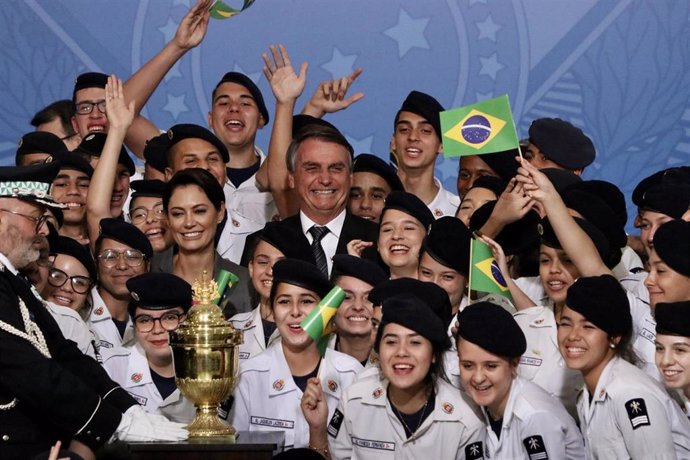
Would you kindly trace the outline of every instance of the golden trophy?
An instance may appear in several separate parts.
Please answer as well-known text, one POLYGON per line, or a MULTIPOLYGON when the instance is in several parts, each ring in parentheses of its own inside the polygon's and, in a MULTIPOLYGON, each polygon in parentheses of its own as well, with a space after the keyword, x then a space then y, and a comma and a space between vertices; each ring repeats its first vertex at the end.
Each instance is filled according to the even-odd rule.
POLYGON ((218 417, 217 410, 220 403, 228 399, 235 387, 239 368, 238 362, 239 346, 242 342, 242 332, 234 329, 226 320, 221 310, 214 302, 219 296, 217 283, 204 271, 200 279, 192 284, 194 304, 189 311, 186 320, 174 331, 170 333, 170 344, 172 348, 176 377, 176 383, 182 394, 194 403, 196 408, 196 417, 188 427, 190 438, 206 438, 216 436, 230 437, 234 440, 235 430, 232 426, 224 424, 218 417))

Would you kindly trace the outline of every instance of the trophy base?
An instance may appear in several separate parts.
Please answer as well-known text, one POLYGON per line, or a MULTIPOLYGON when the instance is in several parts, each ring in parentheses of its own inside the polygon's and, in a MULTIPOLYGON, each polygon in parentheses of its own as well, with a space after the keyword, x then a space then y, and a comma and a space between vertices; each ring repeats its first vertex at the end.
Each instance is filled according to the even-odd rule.
POLYGON ((198 438, 221 437, 228 438, 229 442, 234 442, 236 431, 232 426, 224 424, 219 418, 217 414, 216 405, 208 407, 198 407, 196 418, 187 427, 190 438, 198 438))

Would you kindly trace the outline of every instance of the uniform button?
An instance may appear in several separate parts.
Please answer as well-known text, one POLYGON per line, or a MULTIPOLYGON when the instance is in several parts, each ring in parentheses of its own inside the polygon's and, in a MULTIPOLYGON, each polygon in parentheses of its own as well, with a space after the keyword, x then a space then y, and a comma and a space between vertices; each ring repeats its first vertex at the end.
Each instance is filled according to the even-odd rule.
POLYGON ((99 436, 98 435, 95 439, 97 440, 95 441, 100 441, 101 437, 99 436))
POLYGON ((8 434, 7 436, 6 434, 2 436, 2 440, 5 441, 9 441, 10 438, 8 434))
POLYGON ((87 435, 91 435, 91 431, 89 431, 91 430, 87 431, 86 435, 87 433, 87 435))

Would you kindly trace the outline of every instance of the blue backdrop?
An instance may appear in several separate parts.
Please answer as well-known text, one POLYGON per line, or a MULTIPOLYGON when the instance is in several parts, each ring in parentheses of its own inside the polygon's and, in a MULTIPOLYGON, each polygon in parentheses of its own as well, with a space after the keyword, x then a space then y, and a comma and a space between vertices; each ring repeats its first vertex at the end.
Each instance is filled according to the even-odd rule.
MULTIPOLYGON (((688 46, 689 2, 665 0, 632 1, 628 0, 377 0, 261 0, 237 17, 222 21, 212 20, 205 42, 184 57, 169 73, 142 113, 164 129, 179 121, 205 124, 212 88, 225 71, 240 70, 257 81, 273 111, 272 95, 263 75, 260 55, 272 43, 285 43, 295 64, 310 61, 309 80, 302 105, 320 81, 342 76, 361 66, 365 69, 354 89, 364 91, 367 97, 353 107, 328 118, 345 132, 357 152, 372 152, 386 159, 394 114, 410 89, 418 89, 435 95, 447 109, 506 93, 510 96, 519 135, 524 136, 533 118, 556 116, 570 120, 591 136, 597 149, 597 160, 586 172, 587 178, 603 178, 618 184, 628 196, 639 179, 660 168, 690 162, 690 57, 688 46)), ((169 40, 193 0, 1 0, 0 9, 0 164, 12 163, 18 137, 30 130, 29 120, 36 111, 56 99, 70 98, 74 77, 85 70, 113 72, 126 79, 169 40)), ((455 190, 457 159, 439 159, 436 172, 448 189, 455 190)), ((267 147, 271 124, 260 133, 258 145, 267 147)), ((229 0, 231 7, 241 2, 229 0)))

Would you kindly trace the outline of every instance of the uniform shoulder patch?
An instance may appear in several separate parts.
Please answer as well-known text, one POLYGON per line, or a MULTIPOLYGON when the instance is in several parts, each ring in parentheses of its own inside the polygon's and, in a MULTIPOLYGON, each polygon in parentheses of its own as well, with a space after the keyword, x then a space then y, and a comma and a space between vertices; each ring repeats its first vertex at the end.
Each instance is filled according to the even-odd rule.
POLYGON ((336 409, 329 423, 327 430, 329 435, 336 438, 339 432, 341 426, 343 422, 344 416, 338 409, 336 409))
POLYGON ((542 436, 538 435, 533 435, 523 439, 523 444, 527 451, 529 460, 544 460, 548 459, 548 455, 545 446, 542 436))
POLYGON ((645 403, 644 398, 636 398, 630 400, 625 403, 625 406, 629 420, 632 426, 633 430, 643 426, 647 426, 651 425, 645 403))
POLYGON ((483 460, 484 458, 483 445, 481 441, 468 444, 465 448, 465 456, 466 460, 483 460))

